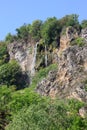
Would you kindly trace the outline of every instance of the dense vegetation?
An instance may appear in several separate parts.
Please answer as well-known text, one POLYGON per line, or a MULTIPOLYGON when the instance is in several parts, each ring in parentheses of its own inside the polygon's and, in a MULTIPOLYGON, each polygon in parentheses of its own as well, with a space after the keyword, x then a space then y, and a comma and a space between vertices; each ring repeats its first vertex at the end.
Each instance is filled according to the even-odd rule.
MULTIPOLYGON (((35 92, 35 89, 38 82, 45 77, 46 77, 50 70, 57 70, 57 65, 55 64, 49 65, 49 66, 45 68, 44 64, 40 67, 35 75, 32 80, 32 84, 28 88, 28 80, 25 80, 28 78, 26 73, 23 73, 20 67, 16 61, 9 61, 9 56, 8 52, 7 45, 15 41, 20 42, 18 41, 25 43, 23 44, 28 44, 28 42, 35 43, 39 41, 40 42, 40 46, 38 48, 39 52, 43 50, 45 46, 46 45, 49 49, 51 52, 53 48, 59 47, 59 45, 61 33, 64 33, 65 28, 69 27, 68 26, 72 27, 76 29, 79 34, 82 28, 83 29, 87 27, 87 20, 83 20, 80 24, 78 19, 78 15, 74 14, 70 15, 67 15, 61 19, 57 19, 56 17, 51 18, 47 18, 47 20, 46 21, 36 20, 31 24, 25 24, 20 27, 16 29, 16 33, 17 34, 13 35, 10 33, 8 33, 5 39, 5 41, 1 41, 0 44, 0 130, 53 130, 86 130, 87 128, 87 117, 83 118, 79 116, 79 109, 87 104, 78 101, 76 100, 61 100, 57 99, 53 100, 48 97, 42 97, 35 92)), ((79 46, 83 46, 84 42, 82 38, 77 38, 73 40, 71 44, 73 45, 77 44, 79 46)), ((85 88, 87 91, 87 84, 85 88)))
POLYGON ((87 128, 86 124, 87 122, 83 119, 77 115, 78 108, 79 109, 82 105, 81 103, 74 101, 73 100, 68 102, 66 100, 65 102, 58 100, 52 102, 51 99, 50 101, 40 102, 38 104, 34 104, 29 107, 21 109, 16 116, 14 116, 13 120, 7 128, 7 130, 23 130, 21 129, 28 130, 46 130, 81 130, 85 128, 87 128), (76 111, 73 110, 75 109, 76 111))
POLYGON ((6 43, 4 42, 0 42, 0 66, 3 64, 8 62, 9 60, 9 55, 7 49, 6 43))
POLYGON ((19 28, 16 29, 16 35, 11 35, 13 34, 8 33, 5 39, 6 42, 11 42, 15 40, 22 40, 26 42, 26 43, 32 40, 36 42, 40 40, 41 39, 43 39, 43 42, 47 44, 52 44, 53 40, 54 41, 58 44, 58 41, 60 37, 60 34, 63 28, 65 28, 69 26, 71 26, 75 28, 79 31, 82 29, 80 28, 83 28, 87 26, 86 23, 86 19, 84 22, 83 20, 81 24, 80 24, 78 19, 78 15, 74 14, 70 15, 67 15, 64 17, 60 19, 58 19, 55 17, 51 18, 47 18, 47 20, 43 22, 44 21, 38 20, 33 21, 33 23, 31 24, 25 24, 19 28))
POLYGON ((34 89, 38 81, 46 76, 50 70, 54 69, 54 70, 56 69, 56 65, 54 64, 37 72, 32 82, 31 87, 27 88, 17 91, 15 90, 15 86, 10 86, 9 88, 6 86, 0 86, 0 128, 2 130, 4 129, 4 125, 5 127, 9 122, 10 120, 10 124, 6 127, 6 130, 23 130, 21 129, 28 130, 35 130, 33 129, 40 130, 57 130, 55 129, 64 130, 80 130, 87 129, 87 122, 86 118, 81 118, 78 113, 80 108, 84 106, 85 106, 85 104, 76 100, 61 100, 57 99, 53 100, 47 97, 42 97, 36 93, 35 93, 34 89))
POLYGON ((27 80, 27 75, 22 73, 22 71, 20 67, 16 61, 12 61, 8 63, 1 66, 0 67, 0 83, 4 85, 7 85, 9 88, 10 85, 14 85, 18 88, 16 89, 23 88, 23 86, 26 86, 26 80, 24 79, 23 81, 23 78, 26 78, 27 80))

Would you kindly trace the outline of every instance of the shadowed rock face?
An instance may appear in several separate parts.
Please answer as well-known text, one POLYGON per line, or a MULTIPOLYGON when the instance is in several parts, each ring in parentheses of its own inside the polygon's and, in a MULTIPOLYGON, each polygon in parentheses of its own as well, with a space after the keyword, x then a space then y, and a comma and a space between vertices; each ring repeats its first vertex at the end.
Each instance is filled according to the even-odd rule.
POLYGON ((36 91, 42 95, 50 95, 53 99, 56 95, 57 96, 60 98, 65 98, 63 97, 69 98, 73 97, 79 100, 87 101, 87 92, 85 90, 85 86, 84 81, 87 80, 87 50, 87 46, 81 47, 75 46, 71 46, 73 47, 69 47, 64 51, 63 51, 61 56, 58 60, 58 71, 56 72, 51 72, 49 73, 47 78, 42 80, 37 86, 37 90, 36 91))

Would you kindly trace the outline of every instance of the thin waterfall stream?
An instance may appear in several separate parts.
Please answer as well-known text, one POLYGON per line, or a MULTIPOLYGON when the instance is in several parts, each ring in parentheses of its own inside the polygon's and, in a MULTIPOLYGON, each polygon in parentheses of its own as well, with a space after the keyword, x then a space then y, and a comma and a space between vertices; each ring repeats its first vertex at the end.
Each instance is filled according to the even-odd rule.
POLYGON ((48 61, 47 56, 47 48, 45 44, 45 66, 47 66, 47 59, 48 61))
POLYGON ((37 52, 37 48, 38 42, 37 42, 34 47, 34 55, 32 65, 32 69, 31 74, 34 75, 35 71, 36 58, 37 52))

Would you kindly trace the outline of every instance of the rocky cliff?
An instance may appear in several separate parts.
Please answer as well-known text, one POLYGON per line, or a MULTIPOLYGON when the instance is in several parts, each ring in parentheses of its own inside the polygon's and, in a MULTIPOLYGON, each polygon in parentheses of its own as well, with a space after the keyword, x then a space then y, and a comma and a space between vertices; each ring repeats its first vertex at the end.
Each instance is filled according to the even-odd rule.
POLYGON ((24 71, 28 73, 29 75, 33 75, 35 72, 35 65, 36 59, 37 47, 37 43, 36 45, 32 44, 32 46, 30 43, 26 44, 22 42, 14 42, 10 44, 9 43, 8 47, 10 58, 10 60, 14 59, 18 62, 22 69, 22 71, 24 71))
POLYGON ((39 65, 43 65, 45 67, 50 64, 47 63, 57 63, 58 65, 58 70, 54 71, 50 71, 47 78, 43 79, 42 81, 38 83, 36 91, 42 95, 49 95, 53 98, 57 96, 60 98, 71 98, 71 97, 75 98, 79 100, 87 101, 87 93, 85 88, 87 80, 87 29, 82 30, 82 31, 79 35, 79 32, 75 29, 72 27, 68 27, 65 31, 61 33, 60 40, 60 44, 59 48, 52 49, 54 50, 50 52, 50 49, 45 46, 40 45, 40 43, 32 43, 34 44, 29 43, 25 44, 22 42, 14 42, 8 45, 9 54, 10 56, 10 60, 13 59, 17 60, 23 71, 25 71, 31 76, 35 74, 36 66, 37 59, 39 59, 39 65), (72 46, 71 42, 78 38, 78 37, 83 38, 85 42, 86 43, 82 46, 74 45, 72 46), (38 48, 40 49, 38 52, 38 48), (51 62, 50 60, 51 58, 51 62))
MULTIPOLYGON (((55 97, 62 98, 73 98, 87 102, 87 92, 85 88, 87 83, 87 44, 85 41, 85 44, 81 47, 80 47, 77 45, 71 46, 71 44, 70 44, 73 38, 74 40, 75 36, 77 37, 77 35, 74 35, 71 32, 71 34, 68 38, 68 33, 66 33, 65 36, 61 37, 62 40, 60 41, 60 49, 56 51, 58 58, 58 69, 57 71, 53 71, 49 72, 48 77, 44 79, 40 82, 38 83, 36 91, 42 95, 50 95, 50 97, 55 98, 55 97), (62 48, 61 46, 63 45, 65 45, 65 49, 64 47, 62 48), (61 52, 61 55, 58 54, 61 52)), ((80 36, 86 41, 86 39, 87 30, 85 29, 86 30, 82 30, 82 32, 80 36)))
POLYGON ((32 77, 33 76, 34 76, 36 70, 37 70, 41 67, 46 67, 54 61, 54 63, 55 61, 56 63, 55 58, 52 58, 54 54, 54 53, 49 52, 49 49, 47 49, 46 45, 43 45, 43 48, 42 45, 41 46, 40 42, 34 43, 29 43, 25 44, 24 42, 20 42, 16 41, 14 42, 9 44, 8 47, 8 51, 10 56, 10 60, 14 60, 13 59, 17 61, 22 69, 22 71, 27 72, 28 75, 32 77))
POLYGON ((38 92, 42 95, 50 95, 51 97, 58 96, 63 98, 66 97, 72 97, 76 98, 80 100, 87 100, 87 92, 85 90, 85 82, 87 78, 87 46, 83 47, 73 46, 68 48, 63 52, 61 57, 59 58, 58 71, 56 72, 49 72, 49 73, 48 77, 38 84, 37 91, 38 92))

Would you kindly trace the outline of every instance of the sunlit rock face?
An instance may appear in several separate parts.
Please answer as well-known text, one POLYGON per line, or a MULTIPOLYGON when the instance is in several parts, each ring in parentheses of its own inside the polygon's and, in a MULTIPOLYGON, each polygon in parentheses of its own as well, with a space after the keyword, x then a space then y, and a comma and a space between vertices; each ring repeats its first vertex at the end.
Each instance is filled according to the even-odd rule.
POLYGON ((87 41, 87 28, 83 29, 82 29, 81 33, 81 37, 85 39, 86 43, 87 41))
POLYGON ((42 80, 37 86, 37 87, 36 91, 42 95, 49 95, 53 98, 57 96, 60 98, 75 98, 79 100, 87 101, 87 93, 85 89, 85 82, 87 79, 87 65, 86 67, 87 61, 87 46, 81 47, 75 46, 71 46, 73 47, 68 47, 67 49, 63 51, 61 56, 58 60, 58 71, 56 72, 51 72, 49 73, 47 78, 42 80))
POLYGON ((10 58, 10 60, 13 60, 14 59, 18 62, 22 69, 22 71, 25 71, 32 75, 34 75, 35 71, 35 64, 36 60, 37 48, 37 44, 34 45, 34 44, 31 45, 30 43, 28 44, 27 45, 21 42, 20 43, 16 42, 14 42, 10 44, 9 43, 8 47, 10 58))
POLYGON ((66 49, 66 48, 70 46, 70 42, 79 36, 79 32, 75 29, 72 27, 67 27, 64 32, 64 34, 61 34, 60 41, 60 51, 62 51, 66 49))
POLYGON ((87 79, 87 43, 82 47, 78 47, 77 45, 71 46, 71 41, 79 37, 77 36, 84 38, 86 42, 87 34, 87 29, 82 30, 81 34, 79 34, 76 30, 71 27, 66 28, 66 29, 64 34, 61 34, 60 39, 60 44, 59 48, 55 48, 52 53, 49 52, 49 48, 46 47, 48 46, 44 46, 44 50, 43 50, 40 52, 38 52, 38 49, 40 44, 38 43, 28 43, 26 44, 22 42, 14 42, 8 45, 8 51, 10 56, 10 60, 14 59, 18 62, 22 69, 22 71, 26 72, 30 75, 33 76, 35 73, 37 58, 40 56, 38 64, 42 59, 40 58, 44 58, 44 67, 48 67, 46 66, 49 65, 49 60, 51 59, 49 55, 52 55, 52 59, 50 63, 57 63, 58 65, 58 70, 54 71, 50 71, 47 78, 43 79, 42 81, 38 83, 36 91, 42 95, 49 95, 53 98, 55 98, 57 96, 60 98, 75 98, 79 100, 82 100, 87 101, 87 93, 85 89, 85 82, 87 79))
MULTIPOLYGON (((38 51, 39 42, 35 43, 27 43, 15 41, 14 42, 9 44, 8 47, 8 51, 10 56, 10 60, 14 59, 18 62, 22 69, 22 71, 26 71, 27 72, 31 75, 34 75, 35 73, 35 67, 37 60, 36 58, 38 53, 37 51, 38 51)), ((45 50, 44 48, 44 54, 43 52, 44 58, 44 65, 45 67, 50 64, 50 60, 51 58, 51 62, 59 62, 57 61, 59 52, 63 51, 64 50, 68 47, 69 47, 69 45, 70 41, 76 37, 77 37, 78 34, 75 29, 74 29, 70 27, 68 27, 67 29, 66 27, 65 35, 61 35, 60 40, 60 48, 58 52, 58 54, 53 51, 51 54, 49 51, 49 47, 48 49, 46 45, 44 45, 45 50)), ((40 51, 39 54, 40 56, 40 51)), ((40 60, 42 57, 39 59, 40 60)))

